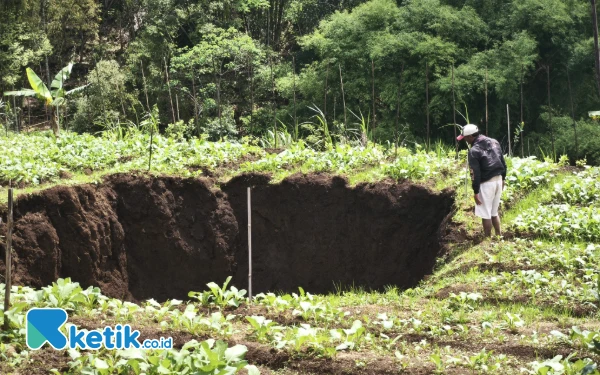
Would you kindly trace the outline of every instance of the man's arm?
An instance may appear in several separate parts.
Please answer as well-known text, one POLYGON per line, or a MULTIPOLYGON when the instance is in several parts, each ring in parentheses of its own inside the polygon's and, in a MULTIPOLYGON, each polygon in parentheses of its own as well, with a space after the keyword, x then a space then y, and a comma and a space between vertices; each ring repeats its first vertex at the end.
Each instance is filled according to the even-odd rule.
POLYGON ((504 168, 502 175, 502 180, 504 181, 506 178, 507 170, 507 166, 504 157, 502 153, 500 153, 500 159, 504 168))
POLYGON ((472 187, 475 194, 479 194, 481 177, 481 171, 480 164, 478 156, 474 151, 475 150, 470 150, 468 154, 468 160, 470 169, 473 171, 472 176, 472 187))
POLYGON ((500 159, 502 164, 504 168, 501 177, 502 175, 502 189, 504 190, 506 183, 507 167, 504 157, 502 152, 500 152, 500 159))

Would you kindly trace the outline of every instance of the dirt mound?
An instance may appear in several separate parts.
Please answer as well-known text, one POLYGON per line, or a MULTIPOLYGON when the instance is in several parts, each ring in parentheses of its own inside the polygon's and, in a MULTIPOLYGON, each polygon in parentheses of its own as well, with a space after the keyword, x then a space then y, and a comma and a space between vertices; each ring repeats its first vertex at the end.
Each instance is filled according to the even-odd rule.
MULTIPOLYGON (((239 176, 217 190, 208 179, 157 178, 116 175, 107 178, 103 184, 52 188, 36 194, 20 197, 15 209, 14 252, 14 283, 39 287, 47 285, 59 277, 70 277, 85 286, 98 285, 106 295, 127 299, 166 298, 185 298, 189 290, 204 290, 208 281, 222 283, 228 275, 233 275, 235 285, 245 288, 247 284, 247 221, 246 188, 252 185, 253 273, 254 291, 280 290, 293 292, 299 286, 316 293, 334 290, 334 285, 380 288, 386 285, 412 286, 431 271, 441 247, 440 228, 453 206, 452 193, 437 194, 417 185, 388 183, 364 184, 351 188, 343 178, 320 175, 295 175, 278 184, 271 184, 268 176, 254 174, 239 176)), ((0 262, 0 274, 5 265, 0 262)), ((4 260, 3 246, 0 255, 4 260)))

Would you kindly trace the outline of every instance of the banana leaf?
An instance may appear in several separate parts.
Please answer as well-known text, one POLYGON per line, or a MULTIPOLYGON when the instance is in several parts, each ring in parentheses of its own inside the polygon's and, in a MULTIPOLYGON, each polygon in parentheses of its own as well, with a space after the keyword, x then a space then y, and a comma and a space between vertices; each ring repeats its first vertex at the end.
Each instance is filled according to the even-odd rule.
POLYGON ((40 96, 45 99, 47 104, 51 104, 53 99, 51 94, 47 87, 31 68, 26 68, 27 76, 30 84, 33 90, 40 96))
POLYGON ((86 84, 86 85, 75 88, 66 92, 65 95, 67 96, 77 92, 81 91, 89 86, 89 84, 86 84))
POLYGON ((65 95, 65 90, 61 88, 62 89, 52 90, 51 93, 52 97, 56 99, 57 98, 66 96, 65 95))
POLYGON ((51 105, 57 107, 63 105, 66 101, 67 100, 63 97, 57 97, 51 104, 51 105))
POLYGON ((64 83, 69 77, 71 73, 73 65, 73 63, 69 63, 69 64, 58 72, 51 84, 51 88, 55 88, 60 89, 62 88, 64 83))
POLYGON ((9 96, 36 96, 37 94, 37 92, 31 89, 21 89, 23 90, 13 91, 8 91, 3 93, 4 95, 9 96))

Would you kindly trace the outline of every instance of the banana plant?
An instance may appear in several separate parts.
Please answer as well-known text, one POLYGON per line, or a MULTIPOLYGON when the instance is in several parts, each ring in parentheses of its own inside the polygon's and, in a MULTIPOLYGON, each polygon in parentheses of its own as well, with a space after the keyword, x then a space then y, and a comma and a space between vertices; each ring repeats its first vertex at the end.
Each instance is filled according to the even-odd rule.
POLYGON ((50 106, 52 114, 51 126, 55 136, 59 136, 60 122, 60 108, 66 104, 66 97, 82 90, 88 85, 81 86, 68 91, 64 90, 64 84, 71 74, 73 63, 69 63, 66 67, 62 68, 57 74, 51 83, 50 90, 46 85, 30 67, 26 69, 28 79, 31 89, 22 89, 18 91, 9 91, 4 93, 4 95, 11 96, 35 96, 39 99, 44 101, 46 105, 50 106))

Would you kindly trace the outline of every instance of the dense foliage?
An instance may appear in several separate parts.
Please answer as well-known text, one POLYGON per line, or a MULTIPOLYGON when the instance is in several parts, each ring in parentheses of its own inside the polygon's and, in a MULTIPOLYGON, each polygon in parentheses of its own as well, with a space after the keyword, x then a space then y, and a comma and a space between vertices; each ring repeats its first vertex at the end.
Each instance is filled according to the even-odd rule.
MULTIPOLYGON (((238 0, 230 1, 138 0, 116 1, 102 0, 11 0, 0 3, 0 92, 27 87, 25 68, 30 67, 49 85, 53 74, 71 61, 76 64, 66 88, 92 83, 78 98, 69 101, 59 123, 80 131, 96 131, 134 122, 137 126, 156 103, 159 107, 161 131, 178 122, 187 128, 187 136, 209 134, 212 139, 250 135, 272 138, 272 146, 286 144, 287 139, 305 138, 312 148, 322 147, 319 141, 329 139, 336 144, 340 139, 412 142, 425 143, 428 138, 453 143, 454 129, 447 124, 474 122, 502 141, 507 149, 509 137, 516 154, 568 153, 572 162, 587 156, 589 163, 599 163, 598 123, 589 119, 586 112, 599 109, 595 82, 592 20, 589 1, 543 0, 479 1, 463 0, 358 0, 318 2, 314 0, 238 0), (506 128, 506 104, 510 105, 511 133, 506 128), (489 120, 486 124, 486 86, 489 120)), ((0 121, 15 129, 49 121, 50 114, 36 101, 5 97, 0 121)))
POLYGON ((598 199, 600 192, 600 185, 598 177, 600 172, 596 167, 581 172, 577 172, 565 178, 559 183, 555 184, 553 190, 546 193, 541 197, 543 205, 539 207, 531 208, 521 213, 515 220, 514 227, 519 230, 531 232, 551 237, 576 239, 596 242, 600 241, 600 210, 598 206, 598 199))

